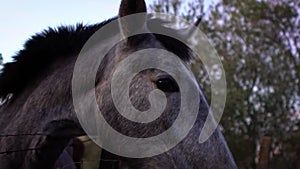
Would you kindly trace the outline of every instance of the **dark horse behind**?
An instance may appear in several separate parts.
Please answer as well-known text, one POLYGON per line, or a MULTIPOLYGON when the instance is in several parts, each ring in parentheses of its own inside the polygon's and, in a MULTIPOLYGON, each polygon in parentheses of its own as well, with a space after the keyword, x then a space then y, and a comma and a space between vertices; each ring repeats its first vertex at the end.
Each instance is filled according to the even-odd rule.
MULTIPOLYGON (((62 27, 55 29, 49 29, 32 37, 25 45, 24 49, 19 52, 14 58, 15 62, 5 64, 0 79, 0 98, 5 101, 0 108, 0 169, 53 169, 55 164, 71 140, 76 137, 86 135, 79 122, 73 106, 71 82, 75 63, 80 50, 89 38, 99 29, 118 18, 114 18, 99 24, 89 26, 79 25, 75 27, 62 27)), ((147 96, 152 90, 159 89, 165 93, 168 102, 162 117, 144 127, 132 123, 119 116, 110 95, 110 82, 118 63, 122 61, 128 54, 146 48, 158 48, 167 50, 175 54, 187 65, 192 58, 188 47, 179 41, 159 34, 149 33, 144 35, 133 36, 115 46, 106 56, 98 71, 95 86, 96 99, 101 111, 111 125, 121 133, 137 137, 142 137, 155 135, 169 128, 177 114, 180 104, 180 92, 177 85, 170 76, 159 70, 146 70, 139 73, 132 81, 130 87, 130 96, 132 104, 138 109, 142 111, 149 109, 149 102, 147 96)), ((104 151, 101 158, 104 159, 108 158, 118 161, 118 168, 133 169, 146 169, 150 168, 165 169, 232 169, 237 168, 221 132, 217 129, 205 143, 199 143, 198 139, 202 128, 209 111, 209 107, 201 91, 198 90, 200 97, 198 116, 194 125, 188 134, 178 145, 164 153, 152 157, 138 158, 131 158, 119 156, 104 151)), ((146 12, 146 6, 144 0, 123 0, 120 7, 119 18, 132 14, 146 12)), ((145 17, 145 25, 137 25, 136 29, 147 28, 148 21, 145 17)), ((98 40, 105 43, 107 38, 115 35, 111 34, 98 40)), ((121 28, 126 28, 126 24, 119 22, 121 28)), ((100 168, 107 168, 103 163, 100 168)))

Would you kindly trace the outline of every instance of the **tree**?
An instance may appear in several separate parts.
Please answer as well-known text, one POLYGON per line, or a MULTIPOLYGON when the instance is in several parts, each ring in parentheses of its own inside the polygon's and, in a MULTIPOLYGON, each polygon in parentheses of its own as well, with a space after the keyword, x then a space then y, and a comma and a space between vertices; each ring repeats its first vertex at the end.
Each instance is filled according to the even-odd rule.
POLYGON ((192 21, 204 15, 204 0, 199 0, 187 1, 186 3, 182 0, 156 0, 152 3, 154 4, 150 4, 150 9, 155 12, 166 13, 178 16, 182 16, 183 17, 188 21, 192 21))
MULTIPOLYGON (((292 133, 298 130, 297 124, 299 119, 294 119, 295 114, 299 103, 299 80, 300 74, 299 51, 300 47, 297 43, 299 38, 299 14, 295 2, 287 1, 258 1, 254 0, 244 1, 239 0, 229 1, 223 1, 216 6, 208 22, 206 29, 210 37, 215 43, 217 49, 222 56, 227 75, 228 89, 228 105, 225 111, 225 115, 222 120, 222 124, 225 129, 225 135, 230 141, 233 147, 243 141, 246 148, 244 156, 235 156, 240 160, 245 161, 249 161, 247 156, 252 155, 252 162, 249 167, 256 168, 256 161, 257 147, 261 137, 265 135, 270 135, 274 138, 274 143, 272 151, 273 156, 279 155, 277 150, 292 133), (235 138, 244 138, 244 140, 235 138)), ((290 164, 286 159, 286 167, 290 164)))
MULTIPOLYGON (((300 152, 297 157, 297 151, 300 150, 300 144, 297 138, 299 135, 299 118, 295 114, 299 111, 300 103, 299 76, 300 78, 300 60, 299 56, 300 48, 300 17, 299 13, 300 9, 300 2, 296 0, 251 0, 247 1, 239 0, 223 0, 214 7, 207 17, 203 17, 203 23, 201 28, 212 41, 221 57, 226 74, 228 88, 227 105, 221 123, 224 134, 238 164, 239 168, 256 168, 257 160, 257 150, 259 146, 260 139, 266 135, 270 135, 273 139, 271 154, 272 159, 271 164, 272 168, 280 168, 280 166, 286 166, 283 168, 297 168, 295 161, 300 160, 300 152)), ((177 11, 173 9, 182 9, 182 2, 178 3, 178 7, 175 8, 171 5, 173 1, 165 1, 156 2, 157 11, 180 15, 190 20, 199 16, 194 12, 190 13, 183 10, 177 11), (164 7, 167 3, 170 7, 164 7)), ((203 68, 198 66, 202 63, 196 60, 193 69, 209 97, 210 90, 209 81, 203 68)), ((202 8, 192 9, 203 15, 203 0, 202 3, 202 8)), ((194 0, 189 4, 199 3, 199 1, 194 0)))
POLYGON ((3 58, 1 52, 0 54, 0 65, 4 64, 3 63, 3 58))

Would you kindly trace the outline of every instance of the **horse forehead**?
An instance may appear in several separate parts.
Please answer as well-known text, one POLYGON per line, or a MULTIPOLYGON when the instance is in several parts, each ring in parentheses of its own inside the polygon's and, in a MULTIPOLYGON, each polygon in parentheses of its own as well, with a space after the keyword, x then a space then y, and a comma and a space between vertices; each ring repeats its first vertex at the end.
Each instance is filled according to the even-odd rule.
MULTIPOLYGON (((151 34, 147 35, 145 39, 141 40, 138 36, 135 40, 137 45, 134 46, 126 45, 126 41, 123 43, 119 44, 119 48, 118 46, 113 54, 112 52, 113 58, 114 56, 116 63, 120 62, 124 59, 138 51, 154 48, 155 49, 160 49, 167 50, 161 42, 157 39, 156 39, 154 35, 151 34)), ((111 55, 110 57, 112 57, 111 55)))
POLYGON ((142 42, 141 45, 142 48, 152 48, 163 49, 167 50, 166 49, 159 40, 154 37, 155 36, 150 36, 150 37, 149 39, 142 42))

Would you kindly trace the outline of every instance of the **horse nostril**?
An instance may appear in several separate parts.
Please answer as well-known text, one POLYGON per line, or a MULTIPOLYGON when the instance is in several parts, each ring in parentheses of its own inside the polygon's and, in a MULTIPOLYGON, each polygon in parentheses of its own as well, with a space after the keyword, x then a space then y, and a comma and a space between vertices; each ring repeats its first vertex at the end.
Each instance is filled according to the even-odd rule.
POLYGON ((157 88, 163 91, 164 92, 178 92, 179 90, 179 88, 176 82, 171 76, 166 76, 168 77, 162 77, 157 80, 156 83, 157 88))

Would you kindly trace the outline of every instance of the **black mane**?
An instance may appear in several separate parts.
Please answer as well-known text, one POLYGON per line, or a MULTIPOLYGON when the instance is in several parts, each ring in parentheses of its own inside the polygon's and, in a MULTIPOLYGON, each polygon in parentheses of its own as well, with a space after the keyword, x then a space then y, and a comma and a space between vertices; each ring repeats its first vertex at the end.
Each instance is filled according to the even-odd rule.
POLYGON ((34 76, 57 58, 64 57, 79 53, 81 49, 85 43, 90 37, 94 33, 103 26, 107 24, 117 18, 114 18, 98 24, 87 26, 82 24, 78 24, 75 26, 62 26, 56 29, 50 28, 42 32, 31 37, 24 45, 24 49, 19 51, 17 55, 13 56, 14 62, 10 63, 6 63, 3 68, 2 72, 0 76, 0 98, 4 98, 10 94, 15 94, 21 91, 22 89, 27 83, 34 76))
MULTIPOLYGON (((21 91, 28 82, 40 72, 44 70, 47 65, 49 65, 57 59, 62 57, 66 57, 78 54, 88 39, 99 29, 117 18, 116 17, 101 23, 87 26, 88 25, 78 24, 75 26, 62 26, 55 29, 51 28, 33 36, 24 44, 24 49, 19 51, 17 55, 13 56, 14 62, 5 64, 0 75, 0 98, 4 99, 11 94, 16 95, 21 91)), ((187 61, 190 59, 189 49, 186 45, 172 38, 156 34, 157 39, 170 51, 179 56, 182 60, 187 61)))

